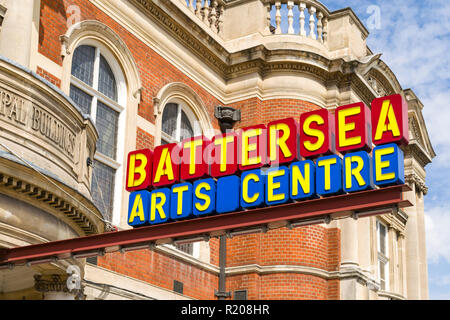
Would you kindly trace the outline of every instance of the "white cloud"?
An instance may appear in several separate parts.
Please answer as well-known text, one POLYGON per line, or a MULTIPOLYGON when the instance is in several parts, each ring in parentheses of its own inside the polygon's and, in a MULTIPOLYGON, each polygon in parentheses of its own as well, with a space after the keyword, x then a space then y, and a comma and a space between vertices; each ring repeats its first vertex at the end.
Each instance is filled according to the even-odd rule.
POLYGON ((450 274, 445 274, 447 275, 431 276, 429 278, 429 283, 435 285, 439 287, 446 287, 450 285, 450 274))
POLYGON ((449 300, 450 298, 450 291, 446 292, 436 292, 432 291, 434 292, 430 292, 430 299, 435 300, 449 300))
MULTIPOLYGON (((426 210, 425 219, 426 231, 427 253, 429 263, 437 263, 441 257, 450 263, 450 234, 449 230, 450 222, 450 211, 449 207, 441 207, 434 207, 426 210)), ((449 282, 450 284, 450 277, 449 282)))

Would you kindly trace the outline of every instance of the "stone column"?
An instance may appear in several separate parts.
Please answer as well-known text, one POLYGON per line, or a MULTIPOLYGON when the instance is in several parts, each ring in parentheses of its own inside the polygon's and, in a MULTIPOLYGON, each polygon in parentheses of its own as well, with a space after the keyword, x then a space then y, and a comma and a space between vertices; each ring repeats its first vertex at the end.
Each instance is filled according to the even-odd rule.
POLYGON ((358 266, 358 231, 357 220, 352 218, 348 218, 343 220, 342 219, 341 230, 342 251, 341 256, 341 267, 347 267, 358 266))
POLYGON ((399 239, 399 261, 400 268, 399 273, 400 292, 405 298, 407 294, 406 290, 407 286, 406 273, 406 260, 405 239, 405 234, 400 232, 399 239))
POLYGON ((419 241, 417 220, 416 193, 415 183, 412 183, 411 186, 413 190, 406 193, 406 197, 413 205, 412 207, 408 207, 404 209, 408 216, 408 220, 406 226, 406 237, 405 241, 406 257, 406 261, 407 293, 406 298, 414 300, 420 299, 421 295, 420 273, 419 262, 419 241))
POLYGON ((358 254, 360 259, 359 263, 363 271, 368 277, 372 276, 373 269, 371 261, 371 228, 370 217, 365 217, 367 218, 362 218, 358 220, 358 254))
POLYGON ((426 188, 424 182, 419 188, 420 190, 417 194, 417 219, 418 229, 419 251, 419 269, 420 275, 421 295, 421 299, 429 299, 428 284, 428 270, 427 263, 426 240, 425 222, 424 205, 424 196, 426 193, 426 188))
POLYGON ((33 22, 33 18, 36 7, 40 7, 40 0, 7 0, 5 6, 7 10, 2 26, 0 36, 0 55, 12 60, 19 64, 29 68, 30 66, 31 54, 31 50, 37 50, 37 48, 31 47, 32 42, 32 36, 37 30, 33 31, 33 28, 37 28, 33 22))
POLYGON ((357 220, 351 218, 347 218, 341 221, 341 260, 340 271, 343 277, 340 282, 340 296, 341 300, 355 300, 362 297, 358 297, 358 290, 359 286, 358 282, 358 278, 354 271, 359 268, 358 259, 358 235, 357 220))

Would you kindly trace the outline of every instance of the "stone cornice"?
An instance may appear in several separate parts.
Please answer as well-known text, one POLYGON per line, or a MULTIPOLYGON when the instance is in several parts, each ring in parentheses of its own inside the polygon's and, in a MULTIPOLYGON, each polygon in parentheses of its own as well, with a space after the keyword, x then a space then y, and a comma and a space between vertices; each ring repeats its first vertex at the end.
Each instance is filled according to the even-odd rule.
POLYGON ((127 0, 143 10, 143 11, 182 44, 196 54, 200 59, 208 64, 215 72, 223 73, 226 68, 226 61, 227 57, 225 48, 199 26, 193 22, 170 1, 160 1, 157 6, 154 1, 146 0, 127 0), (173 18, 175 16, 181 18, 185 24, 191 27, 189 31, 173 18), (163 9, 160 5, 164 5, 163 9))
MULTIPOLYGON (((37 174, 33 170, 18 163, 0 158, 0 162, 3 163, 4 170, 0 173, 0 192, 22 199, 33 205, 41 208, 57 216, 70 225, 81 235, 88 235, 98 233, 104 231, 98 229, 98 225, 92 219, 92 214, 86 211, 85 207, 100 214, 96 208, 87 200, 61 184, 59 188, 67 189, 68 194, 73 193, 74 197, 69 197, 66 193, 60 192, 48 181, 52 178, 47 177, 47 181, 39 178, 37 174), (27 179, 27 177, 34 177, 33 183, 27 179), (18 175, 12 174, 10 171, 18 173, 18 175), (6 170, 7 166, 11 170, 6 170), (83 206, 79 205, 83 202, 83 206)), ((55 180, 54 183, 59 184, 55 180)))
POLYGON ((231 53, 226 50, 223 45, 213 38, 199 26, 194 23, 170 1, 154 2, 150 0, 127 0, 143 11, 150 18, 177 40, 185 47, 192 52, 202 61, 221 76, 226 81, 249 74, 256 73, 263 77, 273 72, 289 72, 306 73, 327 82, 340 83, 340 87, 348 86, 355 89, 365 102, 370 104, 371 100, 375 97, 368 84, 355 76, 357 72, 356 68, 360 63, 356 61, 346 62, 342 59, 331 60, 314 52, 301 50, 285 49, 269 50, 263 45, 256 46, 239 52, 231 53), (191 26, 189 30, 181 24, 191 26), (175 20, 175 15, 179 20, 175 20))
POLYGON ((378 216, 378 219, 380 219, 390 228, 392 228, 400 234, 404 235, 406 231, 406 224, 408 219, 408 215, 404 212, 400 210, 393 210, 391 213, 378 216))
POLYGON ((405 148, 404 153, 405 151, 405 158, 410 157, 411 157, 418 161, 419 164, 423 167, 432 162, 432 158, 431 158, 420 144, 414 141, 411 141, 409 145, 405 148))

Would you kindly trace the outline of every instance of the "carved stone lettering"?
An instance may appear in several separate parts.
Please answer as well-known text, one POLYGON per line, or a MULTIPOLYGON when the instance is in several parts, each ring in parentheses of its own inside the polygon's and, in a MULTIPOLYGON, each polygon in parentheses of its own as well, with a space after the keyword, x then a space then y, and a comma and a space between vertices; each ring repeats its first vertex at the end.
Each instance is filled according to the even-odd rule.
POLYGON ((41 109, 37 106, 33 105, 33 115, 31 121, 31 128, 45 136, 53 142, 60 148, 68 154, 73 157, 74 156, 75 142, 75 135, 62 123, 51 114, 41 109))
POLYGON ((0 90, 0 116, 4 116, 13 121, 22 125, 26 125, 26 112, 25 101, 19 97, 16 96, 8 92, 0 90))
POLYGON ((0 119, 23 126, 27 129, 45 137, 49 140, 56 146, 73 159, 76 151, 76 134, 51 113, 28 101, 5 90, 0 89, 0 119))

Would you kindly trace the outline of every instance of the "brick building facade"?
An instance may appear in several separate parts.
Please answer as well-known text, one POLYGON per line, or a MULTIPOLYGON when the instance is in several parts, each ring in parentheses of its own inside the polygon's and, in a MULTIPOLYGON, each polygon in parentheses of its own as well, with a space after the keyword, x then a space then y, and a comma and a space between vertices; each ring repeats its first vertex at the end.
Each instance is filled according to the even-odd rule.
MULTIPOLYGON (((200 133, 210 137, 219 132, 219 124, 214 114, 215 106, 226 106, 241 110, 241 120, 234 125, 236 129, 290 117, 299 118, 302 113, 322 108, 332 111, 338 106, 363 100, 368 106, 375 97, 399 93, 408 101, 411 144, 405 148, 405 169, 408 183, 413 190, 404 194, 415 206, 403 210, 395 209, 379 217, 354 219, 337 214, 331 223, 289 229, 283 227, 256 234, 234 236, 226 241, 226 289, 234 299, 243 291, 248 299, 427 299, 428 293, 423 206, 423 197, 426 192, 424 167, 435 157, 421 112, 423 106, 412 90, 404 90, 386 64, 366 46, 368 31, 350 8, 332 12, 316 0, 278 2, 267 0, 155 1, 133 0, 0 0, 4 12, 0 34, 1 83, 7 83, 8 77, 27 79, 28 102, 34 103, 33 89, 43 93, 42 103, 52 104, 55 115, 62 100, 83 125, 76 133, 76 146, 80 161, 57 170, 50 164, 57 153, 41 158, 35 155, 53 143, 24 135, 23 141, 34 141, 26 151, 14 147, 17 141, 0 132, 1 161, 19 166, 21 157, 47 171, 39 173, 70 188, 66 191, 73 199, 83 197, 83 208, 78 207, 77 216, 62 214, 44 206, 39 198, 16 197, 7 183, 0 183, 0 194, 44 211, 34 217, 31 209, 24 208, 23 217, 33 217, 41 222, 33 226, 12 223, 4 212, 15 212, 0 202, 0 247, 6 248, 103 232, 116 228, 127 229, 128 194, 124 186, 127 153, 136 149, 153 148, 165 142, 177 141, 186 134, 194 135, 200 133), (94 167, 84 165, 85 160, 80 154, 94 161, 94 167), (45 230, 48 218, 58 220, 45 230), (68 232, 57 231, 61 223, 68 232), (91 227, 84 229, 78 220, 91 227), (46 100, 49 90, 54 98, 46 100)), ((8 299, 73 298, 73 294, 43 289, 38 285, 56 275, 66 280, 66 267, 71 264, 79 265, 82 276, 82 291, 78 298, 123 299, 157 298, 162 299, 215 299, 219 284, 219 238, 214 238, 181 246, 166 238, 153 248, 122 253, 118 251, 93 259, 75 259, 33 267, 17 266, 10 270, 1 270, 0 298, 8 299)), ((7 177, 7 172, 0 167, 0 177, 7 177)), ((8 92, 17 93, 12 84, 8 92)))

